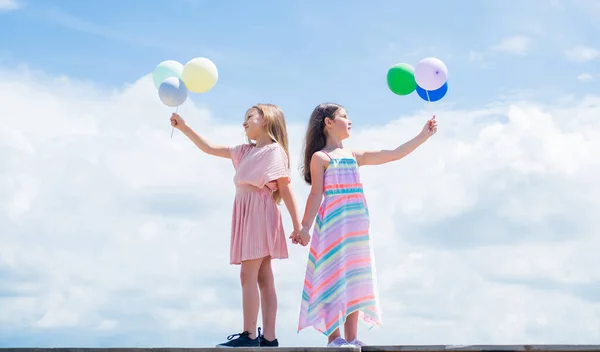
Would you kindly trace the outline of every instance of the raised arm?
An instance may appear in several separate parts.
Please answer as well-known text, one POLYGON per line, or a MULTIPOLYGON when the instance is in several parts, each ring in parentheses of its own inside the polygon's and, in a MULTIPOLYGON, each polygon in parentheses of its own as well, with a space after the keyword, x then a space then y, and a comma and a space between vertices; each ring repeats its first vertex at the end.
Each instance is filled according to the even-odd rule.
POLYGON ((219 157, 231 159, 230 151, 229 147, 220 145, 213 144, 203 137, 197 133, 189 126, 185 122, 178 114, 174 113, 173 114, 170 120, 171 121, 171 125, 178 129, 183 133, 200 149, 205 153, 219 157))
POLYGON ((355 151, 357 161, 360 166, 367 165, 378 165, 387 163, 401 159, 412 152, 431 137, 437 130, 437 124, 435 120, 435 115, 433 118, 427 121, 422 131, 417 136, 405 143, 392 150, 355 151))

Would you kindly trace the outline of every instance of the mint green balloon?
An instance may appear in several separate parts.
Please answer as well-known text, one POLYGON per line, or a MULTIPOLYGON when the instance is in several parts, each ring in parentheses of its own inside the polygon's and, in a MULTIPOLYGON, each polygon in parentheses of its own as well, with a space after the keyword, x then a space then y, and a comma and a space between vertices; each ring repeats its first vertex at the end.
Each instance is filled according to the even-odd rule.
POLYGON ((167 60, 160 63, 155 69, 153 73, 153 83, 158 90, 163 81, 168 78, 173 77, 180 79, 182 78, 183 65, 177 61, 171 60, 167 60))
POLYGON ((414 67, 409 64, 405 63, 398 63, 389 69, 387 75, 387 84, 390 90, 394 93, 398 95, 407 95, 416 90, 417 84, 415 80, 414 73, 414 67))

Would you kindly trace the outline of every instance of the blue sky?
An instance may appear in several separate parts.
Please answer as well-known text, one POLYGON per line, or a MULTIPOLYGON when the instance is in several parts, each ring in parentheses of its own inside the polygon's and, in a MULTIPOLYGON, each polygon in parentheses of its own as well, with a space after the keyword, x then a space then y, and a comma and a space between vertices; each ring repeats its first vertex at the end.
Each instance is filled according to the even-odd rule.
MULTIPOLYGON (((289 122, 293 188, 302 210, 309 190, 297 170, 305 124, 315 104, 335 100, 348 108, 354 131, 347 147, 393 148, 416 135, 432 111, 438 115, 439 133, 398 163, 360 169, 371 213, 384 328, 358 332, 368 344, 439 344, 596 343, 600 338, 600 274, 598 269, 600 191, 598 187, 600 139, 600 4, 596 0, 464 1, 235 1, 0 0, 0 283, 0 347, 49 346, 113 347, 212 346, 240 330, 241 312, 238 267, 228 265, 233 170, 230 162, 205 156, 177 131, 170 139, 169 109, 160 102, 149 75, 160 61, 172 59, 182 62, 201 56, 209 57, 219 68, 219 82, 208 94, 194 95, 179 110, 187 122, 214 142, 233 145, 244 141, 241 118, 248 107, 260 101, 281 105, 289 122), (414 94, 402 98, 391 93, 384 82, 388 68, 401 61, 413 64, 430 55, 444 60, 449 70, 449 92, 442 101, 429 105, 414 94)), ((279 297, 278 336, 283 346, 323 346, 326 340, 314 330, 295 331, 308 249, 289 244, 290 259, 273 263, 279 297)), ((284 227, 290 230, 290 218, 284 210, 284 227)))
POLYGON ((385 75, 390 66, 399 62, 415 64, 424 57, 435 56, 443 60, 449 68, 450 91, 442 102, 461 108, 490 103, 502 95, 528 92, 540 100, 553 101, 566 93, 588 94, 592 86, 578 81, 577 76, 595 69, 597 61, 572 62, 565 52, 579 46, 593 48, 598 46, 598 18, 585 2, 531 1, 510 3, 501 0, 449 2, 336 1, 324 2, 286 1, 239 2, 235 3, 193 0, 175 0, 171 2, 121 1, 32 1, 24 2, 20 10, 1 14, 0 29, 3 33, 1 58, 8 66, 23 63, 57 74, 63 74, 112 87, 134 81, 153 70, 155 65, 166 59, 174 59, 184 63, 193 57, 206 56, 215 62, 220 72, 219 84, 208 94, 192 97, 198 102, 210 105, 218 117, 232 119, 239 117, 247 106, 257 101, 271 101, 281 105, 292 119, 306 119, 312 107, 322 101, 332 100, 347 105, 355 117, 366 123, 388 121, 400 112, 409 112, 424 105, 416 94, 406 97, 395 96, 386 88, 385 75))

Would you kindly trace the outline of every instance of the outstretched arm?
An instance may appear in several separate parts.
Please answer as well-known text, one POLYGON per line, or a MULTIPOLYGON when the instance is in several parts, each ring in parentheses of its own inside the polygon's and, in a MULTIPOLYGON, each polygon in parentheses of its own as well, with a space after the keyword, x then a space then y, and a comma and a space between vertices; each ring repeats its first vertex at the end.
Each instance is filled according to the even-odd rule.
POLYGON ((189 126, 185 122, 179 115, 174 113, 171 118, 171 125, 179 129, 183 133, 200 149, 204 152, 208 154, 224 158, 231 158, 230 151, 229 147, 220 145, 213 144, 203 137, 197 133, 189 126))
POLYGON ((432 119, 428 120, 423 129, 417 136, 405 143, 392 150, 355 151, 356 158, 359 165, 378 165, 387 163, 401 159, 412 152, 431 137, 437 130, 437 124, 435 120, 435 115, 432 119))

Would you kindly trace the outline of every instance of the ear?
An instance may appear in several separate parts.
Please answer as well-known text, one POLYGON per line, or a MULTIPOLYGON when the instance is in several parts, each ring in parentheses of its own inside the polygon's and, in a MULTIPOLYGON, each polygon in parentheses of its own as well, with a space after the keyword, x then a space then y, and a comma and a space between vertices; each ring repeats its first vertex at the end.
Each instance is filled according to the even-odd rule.
POLYGON ((324 120, 325 127, 329 127, 331 126, 333 122, 331 118, 327 117, 325 117, 324 120))

